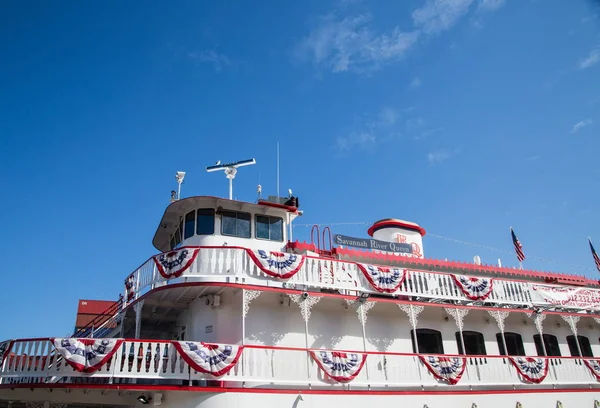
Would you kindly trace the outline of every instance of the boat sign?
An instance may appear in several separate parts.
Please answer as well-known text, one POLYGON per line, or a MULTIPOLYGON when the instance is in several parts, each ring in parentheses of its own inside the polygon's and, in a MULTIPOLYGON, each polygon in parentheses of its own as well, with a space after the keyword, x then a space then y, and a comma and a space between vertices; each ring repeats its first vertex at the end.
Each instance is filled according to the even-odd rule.
POLYGON ((335 234, 334 239, 335 244, 339 245, 384 251, 389 252, 405 253, 410 254, 412 253, 412 246, 408 243, 401 243, 381 241, 380 240, 351 237, 335 234))

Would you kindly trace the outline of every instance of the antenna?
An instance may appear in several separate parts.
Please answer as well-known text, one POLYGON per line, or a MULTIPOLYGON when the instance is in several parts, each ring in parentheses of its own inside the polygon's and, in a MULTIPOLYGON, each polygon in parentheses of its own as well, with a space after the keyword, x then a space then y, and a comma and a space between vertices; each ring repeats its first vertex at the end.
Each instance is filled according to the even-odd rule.
POLYGON ((279 188, 280 184, 279 177, 280 177, 279 173, 280 169, 279 160, 279 142, 277 142, 277 168, 276 177, 277 193, 277 197, 279 197, 279 192, 280 192, 279 188))
POLYGON ((180 199, 181 185, 183 183, 186 172, 178 171, 175 176, 178 184, 177 200, 179 200, 180 199))
POLYGON ((215 165, 206 167, 206 172, 212 172, 220 170, 224 170, 226 176, 229 180, 229 200, 233 199, 233 180, 236 175, 238 166, 239 167, 257 164, 256 161, 253 157, 252 159, 244 160, 236 162, 226 164, 222 164, 219 160, 215 165))

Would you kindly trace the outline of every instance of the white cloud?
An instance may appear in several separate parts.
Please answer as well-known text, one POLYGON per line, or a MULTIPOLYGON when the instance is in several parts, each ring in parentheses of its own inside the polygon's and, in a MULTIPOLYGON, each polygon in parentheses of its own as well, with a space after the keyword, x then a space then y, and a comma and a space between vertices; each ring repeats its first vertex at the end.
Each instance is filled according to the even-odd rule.
POLYGON ((418 77, 416 77, 411 81, 410 88, 414 89, 419 88, 422 84, 422 82, 420 78, 418 77))
MULTIPOLYGON (((399 26, 383 32, 377 32, 373 27, 371 14, 367 13, 342 17, 333 12, 321 17, 310 32, 296 46, 293 53, 298 59, 311 60, 316 65, 327 67, 335 73, 348 71, 367 72, 381 68, 383 64, 400 59, 425 35, 437 34, 451 28, 467 13, 474 2, 478 2, 478 11, 494 11, 504 4, 506 0, 426 0, 425 5, 412 12, 412 19, 415 29, 411 31, 402 30, 399 26)), ((353 3, 353 0, 340 0, 341 8, 353 3)))
POLYGON ((433 165, 438 164, 444 161, 450 157, 451 156, 449 152, 445 151, 437 151, 433 152, 429 152, 427 155, 427 159, 430 165, 433 165))
POLYGON ((412 16, 414 24, 428 34, 434 34, 442 32, 449 29, 453 26, 468 12, 473 0, 427 0, 426 4, 422 7, 413 11, 412 16))
POLYGON ((592 124, 594 122, 590 119, 586 119, 575 124, 572 128, 571 133, 576 133, 580 130, 592 124))
POLYGON ((580 69, 584 69, 592 67, 600 61, 600 47, 595 47, 597 48, 592 49, 586 58, 584 58, 579 61, 579 65, 580 69))
POLYGON ((211 63, 216 71, 221 71, 224 67, 232 64, 231 60, 227 56, 223 54, 218 53, 213 50, 207 50, 199 53, 195 52, 189 53, 188 57, 201 62, 211 63))
POLYGON ((500 8, 505 5, 505 0, 480 0, 479 4, 477 8, 477 11, 483 12, 494 11, 500 8))
POLYGON ((348 151, 355 147, 363 149, 367 149, 375 146, 376 144, 392 140, 397 137, 400 133, 397 129, 397 123, 400 115, 396 109, 389 107, 385 107, 377 114, 373 120, 362 120, 356 128, 350 132, 348 136, 340 136, 336 138, 336 146, 339 151, 348 151))
POLYGON ((460 153, 460 149, 456 148, 457 149, 450 150, 444 149, 432 151, 427 154, 427 160, 431 166, 442 163, 456 154, 460 153))
POLYGON ((342 72, 350 70, 365 71, 379 68, 382 64, 400 58, 414 45, 418 38, 418 32, 403 32, 397 27, 387 33, 375 34, 370 26, 371 16, 366 14, 340 19, 331 14, 320 19, 319 23, 301 42, 296 50, 296 55, 302 58, 309 56, 315 64, 327 66, 334 72, 342 72))
POLYGON ((399 116, 397 111, 395 109, 388 107, 387 107, 383 109, 382 110, 379 115, 379 122, 376 124, 379 126, 390 126, 395 124, 399 116))

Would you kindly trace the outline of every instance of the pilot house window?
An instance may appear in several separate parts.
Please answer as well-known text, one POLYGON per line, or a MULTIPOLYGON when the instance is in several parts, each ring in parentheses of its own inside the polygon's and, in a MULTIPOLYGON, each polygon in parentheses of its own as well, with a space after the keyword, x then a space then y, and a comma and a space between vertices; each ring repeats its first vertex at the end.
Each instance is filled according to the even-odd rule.
POLYGON ((196 235, 214 235, 214 209, 197 209, 196 228, 196 235))
POLYGON ((245 213, 230 211, 222 211, 221 230, 221 234, 226 235, 247 238, 251 237, 250 227, 251 221, 251 216, 249 213, 245 213))
POLYGON ((282 218, 259 215, 256 215, 256 238, 269 240, 276 241, 283 241, 283 220, 282 218))

